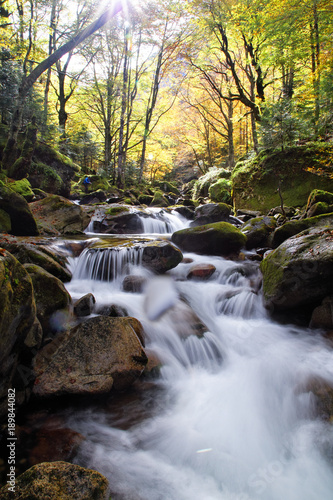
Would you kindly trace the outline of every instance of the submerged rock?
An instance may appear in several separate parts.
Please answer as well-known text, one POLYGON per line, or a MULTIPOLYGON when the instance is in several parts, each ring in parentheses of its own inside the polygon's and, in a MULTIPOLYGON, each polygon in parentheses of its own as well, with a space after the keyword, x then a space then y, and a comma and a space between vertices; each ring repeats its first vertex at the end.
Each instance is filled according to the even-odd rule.
POLYGON ((145 277, 143 276, 133 275, 129 275, 124 278, 122 285, 123 290, 126 292, 137 293, 141 293, 147 281, 145 277))
POLYGON ((84 395, 109 393, 111 389, 124 390, 130 386, 141 374, 145 367, 147 359, 138 335, 142 336, 142 328, 140 323, 132 318, 114 318, 102 316, 89 319, 68 331, 60 343, 56 338, 53 342, 57 348, 53 354, 52 344, 44 347, 37 355, 35 366, 37 377, 33 391, 35 395, 41 397, 60 396, 68 394, 84 395))
POLYGON ((233 254, 238 254, 241 248, 245 246, 246 242, 246 236, 232 225, 226 222, 219 222, 182 230, 172 233, 172 241, 184 251, 210 255, 218 255, 227 256, 233 254))
POLYGON ((32 467, 16 478, 15 483, 15 492, 8 491, 8 485, 4 486, 0 491, 0 495, 3 500, 17 500, 21 499, 32 500, 109 500, 109 488, 107 479, 97 471, 84 468, 67 462, 60 461, 58 462, 47 462, 41 463, 32 467))
POLYGON ((263 290, 266 303, 272 306, 277 310, 291 309, 300 306, 316 304, 328 295, 333 294, 333 231, 329 229, 314 229, 305 231, 285 241, 275 250, 265 257, 260 266, 263 274, 263 290))

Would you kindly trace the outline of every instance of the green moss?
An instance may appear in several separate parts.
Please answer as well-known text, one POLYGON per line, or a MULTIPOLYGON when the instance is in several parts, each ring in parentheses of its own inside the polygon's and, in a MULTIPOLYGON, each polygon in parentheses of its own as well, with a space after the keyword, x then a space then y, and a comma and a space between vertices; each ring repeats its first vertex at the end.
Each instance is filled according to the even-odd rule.
POLYGON ((169 206, 169 203, 167 199, 162 191, 156 190, 158 191, 155 191, 153 199, 151 203, 152 206, 162 207, 166 207, 169 206))
POLYGON ((315 189, 310 194, 308 199, 307 208, 308 208, 314 204, 319 202, 323 202, 327 204, 333 204, 333 193, 328 192, 323 190, 315 189))
POLYGON ((41 181, 38 187, 42 190, 47 192, 51 192, 59 191, 63 184, 63 182, 61 178, 52 168, 45 164, 40 162, 36 163, 32 162, 31 169, 31 175, 37 175, 41 177, 41 181))
POLYGON ((232 203, 231 192, 231 181, 227 179, 219 179, 216 183, 212 184, 209 188, 209 195, 210 199, 214 202, 221 202, 225 203, 230 204, 232 203))
POLYGON ((277 249, 269 254, 260 264, 260 269, 264 276, 263 287, 263 292, 266 300, 275 295, 277 287, 282 280, 284 275, 284 260, 286 265, 287 265, 289 259, 286 258, 286 249, 277 249))
POLYGON ((202 176, 194 183, 193 190, 193 197, 196 201, 200 197, 209 197, 209 189, 211 185, 215 183, 220 179, 226 179, 230 178, 231 173, 227 170, 223 169, 211 168, 206 174, 202 176))
POLYGON ((331 227, 333 224, 333 213, 328 214, 324 214, 313 217, 308 218, 301 220, 288 221, 280 227, 275 230, 273 237, 273 246, 277 247, 289 238, 303 231, 312 227, 331 227))
POLYGON ((154 183, 154 187, 158 187, 159 189, 165 193, 171 193, 175 195, 179 195, 181 193, 180 192, 176 185, 173 183, 165 181, 158 181, 154 183))
POLYGON ((0 232, 3 233, 10 233, 11 231, 11 222, 10 217, 8 213, 1 209, 0 210, 0 232))
POLYGON ((130 210, 128 207, 122 206, 114 206, 112 207, 111 207, 105 211, 105 214, 113 216, 117 216, 117 215, 130 212, 130 210))
POLYGON ((28 202, 32 201, 34 197, 34 193, 31 188, 31 183, 26 178, 13 182, 10 183, 9 186, 11 190, 19 194, 25 198, 28 202))

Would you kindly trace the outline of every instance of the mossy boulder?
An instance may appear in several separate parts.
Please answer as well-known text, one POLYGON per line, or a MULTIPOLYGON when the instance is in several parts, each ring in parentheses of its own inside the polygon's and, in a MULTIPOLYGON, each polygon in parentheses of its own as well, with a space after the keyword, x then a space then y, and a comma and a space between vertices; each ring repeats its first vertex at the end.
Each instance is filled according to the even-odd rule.
POLYGON ((280 204, 280 199, 278 189, 280 185, 285 206, 300 207, 306 205, 310 192, 314 189, 333 191, 333 176, 332 165, 333 145, 326 143, 310 143, 302 146, 287 147, 284 151, 264 150, 251 159, 237 163, 232 175, 233 197, 236 208, 241 208, 260 211, 267 213, 271 208, 280 204))
POLYGON ((209 198, 214 202, 220 202, 228 204, 232 204, 231 189, 231 181, 228 179, 222 178, 224 179, 220 179, 209 187, 209 198))
POLYGON ((323 190, 316 189, 310 192, 307 204, 307 209, 308 211, 311 207, 313 205, 320 202, 330 205, 333 205, 333 193, 323 190))
POLYGON ((211 203, 207 204, 201 205, 195 209, 194 220, 190 223, 191 227, 203 225, 222 221, 226 222, 230 222, 230 216, 232 211, 232 207, 224 203, 216 203, 214 204, 211 203))
POLYGON ((35 219, 26 200, 20 194, 16 193, 6 186, 0 183, 0 209, 8 214, 10 218, 11 228, 11 234, 18 236, 37 236, 39 233, 35 219))
POLYGON ((201 198, 207 198, 209 195, 209 188, 214 184, 220 179, 230 179, 231 172, 225 169, 211 168, 208 172, 199 178, 198 180, 194 182, 193 188, 193 196, 194 200, 201 198))
POLYGON ((154 183, 154 187, 158 187, 159 189, 165 193, 170 193, 174 195, 180 195, 180 191, 179 190, 175 184, 167 181, 157 181, 154 183))
POLYGON ((121 205, 114 205, 104 211, 106 215, 115 216, 126 213, 130 213, 131 209, 127 206, 121 205))
POLYGON ((12 182, 11 181, 8 185, 11 190, 23 196, 28 203, 32 201, 35 197, 35 195, 33 191, 32 190, 31 185, 27 178, 22 179, 12 182))
POLYGON ((119 208, 116 208, 114 212, 112 208, 110 209, 111 213, 118 212, 118 215, 111 215, 106 212, 104 217, 102 221, 94 221, 93 226, 94 231, 99 233, 112 234, 142 234, 144 230, 142 221, 140 217, 137 213, 130 213, 128 208, 122 207, 119 212, 119 208))
POLYGON ((148 206, 152 203, 154 196, 146 194, 143 194, 138 196, 138 200, 140 204, 148 205, 148 206))
POLYGON ((10 217, 8 213, 1 209, 0 210, 0 233, 10 233, 11 231, 11 221, 10 217))
POLYGON ((231 224, 227 222, 219 222, 177 231, 172 236, 172 240, 182 251, 199 253, 209 255, 216 255, 227 256, 233 254, 238 254, 241 248, 245 246, 247 239, 245 235, 231 224))
POLYGON ((276 218, 267 216, 262 216, 251 219, 240 227, 241 232, 247 236, 246 248, 248 249, 271 246, 271 235, 276 227, 276 218))
POLYGON ((16 478, 14 492, 8 490, 8 485, 4 486, 0 491, 0 495, 3 500, 109 500, 109 488, 107 479, 101 474, 95 470, 91 470, 69 463, 62 461, 55 462, 45 462, 35 465, 16 478))
POLYGON ((99 316, 99 317, 90 318, 71 329, 62 338, 60 343, 57 338, 50 344, 45 346, 38 354, 36 358, 35 369, 37 376, 33 390, 35 395, 39 397, 53 397, 68 394, 84 395, 109 393, 111 389, 126 390, 141 375, 148 361, 136 331, 136 324, 140 325, 140 330, 142 334, 142 327, 134 318, 128 318, 99 316), (53 342, 56 348, 54 352, 52 346, 53 342))
POLYGON ((310 229, 290 238, 283 243, 263 260, 260 267, 263 274, 263 291, 265 300, 267 304, 277 310, 286 310, 306 306, 315 306, 327 296, 333 294, 333 229, 310 229))
POLYGON ((162 274, 177 266, 182 260, 183 256, 180 250, 168 241, 156 241, 158 240, 146 243, 143 245, 142 256, 142 264, 153 271, 158 274, 162 274))
POLYGON ((333 213, 329 214, 326 214, 300 220, 292 220, 287 222, 281 226, 277 228, 274 232, 272 240, 272 244, 274 248, 278 247, 279 245, 289 238, 296 235, 307 229, 314 227, 326 227, 328 228, 333 227, 333 213))
POLYGON ((44 333, 44 337, 51 333, 56 333, 64 328, 63 320, 68 320, 70 315, 71 297, 60 280, 37 265, 31 264, 24 264, 24 267, 31 277, 37 310, 37 317, 40 322, 44 333))
POLYGON ((161 207, 168 207, 170 204, 168 200, 165 196, 162 191, 156 190, 154 194, 153 200, 152 200, 150 205, 152 206, 161 207))
POLYGON ((90 219, 88 214, 78 205, 60 196, 54 195, 50 195, 43 199, 30 204, 31 210, 36 219, 41 233, 44 234, 58 235, 63 234, 80 234, 85 230, 89 223, 90 219))
POLYGON ((41 330, 36 321, 36 306, 34 298, 32 282, 29 275, 22 265, 8 252, 1 248, 0 255, 0 418, 7 414, 8 407, 7 402, 8 388, 15 387, 17 405, 23 402, 27 388, 31 381, 31 362, 33 355, 32 350, 38 348, 41 342, 41 330))
POLYGON ((41 267, 59 279, 64 282, 70 281, 72 276, 69 270, 66 269, 66 260, 53 253, 47 248, 41 245, 37 245, 26 242, 20 242, 12 241, 8 238, 0 238, 0 245, 8 250, 22 264, 34 264, 41 267))
POLYGON ((333 204, 329 205, 328 203, 322 202, 318 202, 314 204, 313 204, 309 210, 307 211, 307 215, 308 217, 312 217, 323 214, 333 213, 333 204))

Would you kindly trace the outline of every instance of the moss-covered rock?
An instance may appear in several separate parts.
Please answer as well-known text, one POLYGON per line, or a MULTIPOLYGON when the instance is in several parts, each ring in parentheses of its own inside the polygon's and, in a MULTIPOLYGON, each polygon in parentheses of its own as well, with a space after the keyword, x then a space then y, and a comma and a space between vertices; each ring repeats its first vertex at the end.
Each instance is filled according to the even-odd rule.
POLYGON ((154 197, 151 195, 150 195, 143 194, 138 196, 138 200, 140 204, 148 205, 149 206, 152 202, 154 197))
POLYGON ((60 196, 54 195, 50 195, 43 199, 30 204, 31 210, 37 221, 41 233, 54 235, 65 234, 75 234, 82 233, 89 223, 90 219, 86 212, 78 205, 60 196))
POLYGON ((135 331, 135 325, 130 318, 114 318, 103 316, 90 318, 71 329, 63 338, 61 343, 56 338, 51 344, 44 347, 37 355, 35 367, 37 377, 34 387, 34 394, 40 397, 61 396, 67 394, 107 394, 111 389, 122 390, 126 389, 140 376, 146 365, 147 359, 140 341, 135 331), (53 342, 56 346, 56 350, 50 357, 53 342))
POLYGON ((250 220, 241 226, 240 230, 247 236, 246 248, 249 249, 261 247, 266 247, 271 245, 271 240, 270 236, 276 227, 276 219, 273 217, 265 216, 257 217, 250 220))
POLYGON ((309 217, 313 217, 318 215, 332 213, 333 211, 333 204, 329 205, 328 203, 322 202, 318 202, 314 204, 313 204, 309 210, 307 212, 307 216, 309 217))
POLYGON ((55 333, 63 329, 65 325, 61 324, 59 320, 60 317, 68 319, 70 314, 71 298, 69 294, 60 280, 37 265, 31 264, 24 264, 24 267, 29 274, 32 281, 37 310, 37 317, 43 329, 44 335, 45 337, 49 333, 55 333), (59 313, 61 311, 61 315, 55 313, 59 313))
POLYGON ((8 408, 7 400, 8 388, 15 387, 17 405, 24 399, 24 392, 31 381, 31 362, 33 355, 31 349, 38 348, 41 341, 41 330, 36 321, 36 306, 34 298, 32 281, 23 266, 8 252, 1 248, 0 257, 0 418, 7 414, 8 408), (22 390, 22 397, 18 394, 22 390))
POLYGON ((62 281, 67 282, 71 280, 71 273, 65 268, 66 263, 65 259, 60 258, 53 253, 48 249, 41 245, 37 246, 33 244, 25 242, 14 242, 7 238, 0 238, 0 245, 8 250, 22 264, 35 264, 41 267, 62 281))
POLYGON ((307 210, 313 205, 319 202, 321 202, 325 203, 329 205, 333 205, 333 193, 323 190, 316 189, 310 192, 307 204, 307 210))
POLYGON ((277 310, 285 310, 308 305, 314 305, 333 293, 333 229, 313 229, 308 230, 288 239, 266 257, 261 263, 261 270, 263 274, 263 290, 266 303, 272 306, 277 310))
POLYGON ((0 185, 0 209, 4 211, 9 215, 11 223, 11 234, 18 236, 37 236, 39 233, 35 219, 26 200, 19 194, 14 192, 8 187, 4 185, 0 185))
POLYGON ((1 209, 0 210, 0 233, 10 233, 11 231, 11 222, 10 217, 8 213, 1 209))
POLYGON ((142 252, 142 264, 146 267, 154 271, 155 273, 160 274, 164 273, 177 266, 182 260, 183 256, 179 249, 174 246, 173 244, 168 241, 153 241, 144 244, 142 252))
POLYGON ((32 190, 31 185, 27 178, 22 179, 12 182, 11 181, 8 185, 12 191, 13 191, 23 196, 28 203, 32 201, 35 197, 35 195, 33 191, 32 190))
POLYGON ((211 168, 207 173, 202 176, 194 183, 193 190, 193 196, 194 200, 201 198, 205 198, 209 196, 209 190, 210 186, 216 183, 220 179, 229 179, 231 174, 229 170, 215 168, 211 168))
POLYGON ((158 187, 159 189, 165 193, 170 193, 175 195, 179 195, 181 193, 180 192, 176 185, 170 182, 164 181, 157 181, 154 183, 154 187, 158 187))
POLYGON ((232 207, 224 203, 218 203, 214 204, 210 203, 208 204, 201 205, 195 209, 194 218, 193 222, 191 222, 191 227, 204 225, 222 221, 226 222, 230 222, 230 216, 232 211, 232 207))
POLYGON ((219 222, 177 231, 172 236, 172 240, 181 250, 189 252, 196 252, 202 254, 227 256, 233 254, 237 254, 246 243, 246 236, 232 225, 226 222, 219 222))
POLYGON ((106 215, 115 216, 126 213, 130 213, 130 208, 126 206, 122 205, 115 205, 105 210, 105 213, 106 215))
POLYGON ((150 205, 152 206, 161 207, 168 207, 170 204, 168 200, 164 195, 162 191, 156 190, 152 201, 150 205))
POLYGON ((43 462, 32 467, 19 476, 14 483, 14 492, 8 490, 8 485, 4 486, 0 491, 0 495, 3 500, 105 500, 109 500, 109 489, 107 479, 97 471, 86 469, 80 466, 61 461, 56 462, 43 462))
POLYGON ((326 214, 300 220, 295 220, 289 221, 277 228, 274 232, 272 240, 272 244, 274 248, 278 247, 282 243, 289 238, 298 234, 307 229, 314 227, 326 227, 328 228, 333 226, 333 213, 329 214, 326 214))
POLYGON ((309 194, 314 189, 323 189, 333 191, 333 182, 332 163, 333 145, 326 143, 311 143, 306 145, 287 148, 283 151, 264 150, 252 159, 237 163, 232 175, 234 205, 238 208, 259 210, 267 213, 271 208, 280 204, 278 189, 280 183, 284 204, 293 207, 301 207, 306 205, 309 194))
POLYGON ((228 179, 223 178, 225 179, 220 179, 209 187, 209 198, 214 202, 220 202, 228 204, 232 204, 231 189, 231 181, 228 179))

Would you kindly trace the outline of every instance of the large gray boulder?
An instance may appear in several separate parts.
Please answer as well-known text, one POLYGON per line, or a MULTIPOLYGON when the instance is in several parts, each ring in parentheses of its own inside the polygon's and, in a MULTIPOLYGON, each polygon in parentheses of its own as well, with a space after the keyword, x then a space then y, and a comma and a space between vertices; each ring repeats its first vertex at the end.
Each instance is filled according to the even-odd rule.
POLYGON ((39 234, 36 222, 29 205, 24 197, 5 186, 0 183, 0 209, 8 214, 10 221, 10 233, 17 236, 35 236, 39 234))
POLYGON ((89 319, 73 328, 64 335, 44 347, 37 355, 35 365, 36 379, 33 391, 37 397, 52 397, 70 394, 82 395, 103 394, 109 393, 111 389, 125 390, 141 375, 147 362, 147 358, 138 335, 142 335, 142 328, 140 323, 133 318, 114 318, 102 316, 89 319))
POLYGON ((266 216, 262 216, 251 219, 243 224, 240 228, 243 234, 247 236, 246 248, 249 249, 270 246, 271 242, 270 236, 276 227, 276 219, 273 217, 266 216))
POLYGON ((285 310, 307 305, 315 305, 333 292, 333 229, 313 229, 308 230, 288 239, 266 257, 261 264, 261 270, 263 274, 263 290, 266 303, 278 310, 285 310))
POLYGON ((221 221, 227 222, 231 222, 231 217, 230 219, 232 208, 231 206, 224 203, 210 203, 208 204, 201 205, 195 209, 195 219, 191 222, 190 226, 194 227, 221 221))

